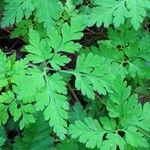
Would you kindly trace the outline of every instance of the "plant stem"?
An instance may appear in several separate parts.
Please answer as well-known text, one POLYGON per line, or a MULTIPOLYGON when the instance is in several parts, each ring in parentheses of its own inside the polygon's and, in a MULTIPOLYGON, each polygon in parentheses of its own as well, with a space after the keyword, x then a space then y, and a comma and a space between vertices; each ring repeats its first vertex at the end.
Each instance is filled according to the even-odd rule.
POLYGON ((68 87, 72 95, 75 99, 76 100, 79 102, 80 102, 78 98, 70 84, 68 82, 68 87))

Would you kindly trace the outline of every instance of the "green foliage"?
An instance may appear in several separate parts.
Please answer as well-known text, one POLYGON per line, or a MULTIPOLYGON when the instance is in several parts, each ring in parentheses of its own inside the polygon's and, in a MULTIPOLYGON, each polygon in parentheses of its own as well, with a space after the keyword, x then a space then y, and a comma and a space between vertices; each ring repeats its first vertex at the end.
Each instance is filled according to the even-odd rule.
MULTIPOLYGON (((17 38, 16 42, 12 47, 8 48, 1 45, 0 54, 0 149, 29 150, 86 150, 91 149, 98 150, 150 150, 150 104, 149 100, 150 96, 149 91, 150 67, 150 34, 148 30, 149 20, 150 0, 65 0, 5 0, 0 5, 3 11, 2 20, 0 15, 1 32, 5 31, 10 34, 10 39, 17 38), (18 48, 14 48, 18 41, 20 42, 18 48)), ((8 38, 7 44, 11 40, 8 38)))
POLYGON ((30 45, 28 45, 25 47, 26 51, 30 53, 28 56, 28 59, 34 63, 40 63, 45 61, 51 57, 49 48, 47 45, 46 41, 44 40, 40 40, 40 36, 39 33, 31 29, 29 32, 29 41, 30 45))
POLYGON ((48 42, 50 46, 50 47, 54 49, 54 51, 58 52, 62 51, 70 53, 72 53, 79 50, 81 47, 82 46, 78 43, 75 43, 72 41, 76 40, 80 40, 83 35, 82 31, 84 30, 86 23, 85 18, 86 20, 86 17, 82 15, 83 16, 77 16, 70 19, 70 25, 67 23, 65 23, 62 25, 60 33, 53 27, 48 31, 48 42))
POLYGON ((32 21, 30 20, 22 20, 21 22, 17 24, 15 29, 11 32, 11 38, 15 38, 20 36, 20 37, 24 38, 25 41, 28 41, 28 30, 31 26, 32 28, 32 21))
POLYGON ((93 120, 92 118, 85 118, 84 122, 80 121, 80 120, 75 122, 75 125, 71 124, 68 132, 73 136, 70 137, 75 138, 79 137, 79 141, 83 143, 86 143, 86 146, 89 148, 93 148, 97 146, 99 149, 102 143, 102 139, 105 133, 105 130, 103 130, 97 120, 93 120))
POLYGON ((58 0, 50 0, 52 1, 46 0, 33 0, 33 2, 35 6, 35 15, 36 13, 35 18, 36 16, 37 20, 39 23, 43 23, 45 28, 49 29, 54 22, 55 24, 54 20, 58 20, 60 17, 63 11, 63 6, 62 6, 60 1, 58 0))
POLYGON ((23 149, 37 150, 42 149, 44 148, 45 150, 49 148, 48 147, 53 143, 53 138, 50 136, 51 128, 49 128, 49 123, 44 120, 43 115, 40 114, 42 113, 38 113, 37 116, 36 123, 34 124, 29 125, 23 132, 22 138, 18 137, 16 137, 14 147, 14 149, 18 150, 23 149), (39 123, 40 121, 40 125, 39 123))
POLYGON ((51 127, 54 127, 54 130, 61 139, 63 139, 64 138, 67 131, 66 130, 67 124, 65 120, 68 119, 68 115, 67 110, 69 109, 66 94, 67 94, 67 90, 65 86, 67 84, 62 80, 62 76, 56 73, 49 77, 45 74, 46 86, 43 90, 38 93, 36 97, 36 102, 37 100, 36 106, 37 110, 44 110, 44 115, 46 120, 49 120, 49 123, 51 127), (44 107, 45 107, 46 107, 45 110, 44 107))
POLYGON ((61 143, 57 144, 57 146, 55 147, 53 147, 49 150, 65 150, 63 149, 68 150, 86 150, 86 147, 85 149, 84 145, 74 142, 76 141, 70 140, 65 140, 61 143))
POLYGON ((104 26, 107 27, 111 24, 114 24, 115 27, 117 27, 124 23, 126 18, 128 19, 129 18, 131 23, 136 30, 140 27, 141 23, 146 15, 147 17, 147 11, 150 7, 150 1, 148 0, 113 0, 109 1, 105 0, 98 1, 100 0, 94 0, 94 4, 95 6, 89 16, 89 25, 92 25, 96 23, 97 26, 101 26, 104 22, 104 26), (97 15, 100 14, 102 15, 97 15))
POLYGON ((76 120, 74 124, 71 124, 68 131, 72 138, 79 138, 80 143, 85 143, 87 147, 91 148, 98 147, 96 148, 107 149, 117 149, 117 145, 121 150, 124 150, 126 145, 128 144, 134 147, 145 147, 147 148, 149 146, 147 141, 144 137, 144 133, 145 131, 149 132, 150 131, 150 127, 148 123, 150 119, 149 115, 150 111, 150 104, 148 103, 144 104, 144 107, 140 104, 138 104, 138 100, 136 95, 131 95, 131 88, 127 86, 126 82, 122 82, 121 79, 118 78, 115 82, 113 89, 114 91, 107 99, 107 104, 106 106, 110 119, 107 117, 100 117, 100 122, 97 120, 88 117, 88 118, 85 117, 84 121, 81 120, 77 121, 76 120), (125 134, 122 138, 120 134, 118 133, 121 132, 125 134), (105 141, 104 139, 104 135, 106 139, 105 141))
POLYGON ((84 118, 85 118, 87 114, 85 110, 83 109, 82 105, 78 102, 76 102, 73 107, 71 111, 70 112, 69 116, 69 120, 72 124, 73 123, 77 120, 84 120, 84 118))
POLYGON ((32 12, 35 8, 31 0, 24 1, 22 0, 12 1, 6 0, 6 4, 7 3, 5 7, 4 6, 5 12, 4 10, 4 15, 3 19, 2 24, 3 27, 7 26, 12 25, 15 23, 17 23, 21 22, 24 17, 27 19, 31 16, 32 12))
MULTIPOLYGON (((0 147, 4 144, 6 140, 6 132, 4 127, 2 126, 0 126, 0 147)), ((1 149, 2 148, 0 148, 0 149, 1 149)))
POLYGON ((75 72, 74 74, 76 78, 75 85, 78 90, 82 90, 81 91, 83 95, 87 95, 87 97, 93 99, 95 98, 95 94, 94 91, 96 91, 100 94, 106 94, 106 91, 111 92, 111 89, 108 83, 109 82, 111 82, 110 79, 114 77, 112 76, 111 75, 111 71, 109 65, 109 64, 104 65, 105 63, 105 58, 101 57, 97 56, 99 55, 94 55, 91 53, 90 53, 86 56, 83 54, 78 57, 76 67, 77 68, 73 71, 75 72), (93 60, 95 61, 92 61, 93 60))

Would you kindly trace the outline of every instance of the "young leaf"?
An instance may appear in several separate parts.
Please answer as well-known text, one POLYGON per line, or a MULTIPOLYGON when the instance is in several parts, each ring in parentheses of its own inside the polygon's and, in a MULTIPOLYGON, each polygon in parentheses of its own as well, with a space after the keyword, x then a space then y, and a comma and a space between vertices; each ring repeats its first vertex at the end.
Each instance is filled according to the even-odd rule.
POLYGON ((150 45, 149 44, 149 40, 147 40, 150 36, 148 35, 143 35, 142 39, 140 41, 139 39, 139 44, 135 44, 137 43, 131 45, 126 49, 125 50, 125 54, 128 56, 129 60, 128 70, 131 76, 131 77, 135 78, 133 77, 139 77, 141 79, 148 79, 150 75, 149 59, 150 57, 149 53, 150 53, 149 49, 150 45))
POLYGON ((101 41, 99 42, 100 46, 100 54, 98 55, 102 55, 111 62, 114 73, 121 74, 122 77, 127 77, 125 76, 129 74, 133 79, 138 78, 138 81, 135 82, 140 82, 140 79, 148 79, 150 75, 149 58, 149 34, 143 34, 139 31, 135 32, 135 30, 131 28, 132 27, 128 24, 123 26, 116 30, 113 30, 111 27, 108 32, 110 40, 108 41, 101 41))
POLYGON ((129 43, 133 44, 139 41, 140 36, 141 37, 140 33, 141 35, 141 31, 140 30, 136 31, 135 30, 129 22, 127 22, 127 23, 123 25, 118 28, 114 29, 110 27, 109 29, 108 27, 108 35, 109 39, 114 46, 116 47, 118 46, 123 47, 123 48, 128 46, 129 45, 131 44, 129 43))

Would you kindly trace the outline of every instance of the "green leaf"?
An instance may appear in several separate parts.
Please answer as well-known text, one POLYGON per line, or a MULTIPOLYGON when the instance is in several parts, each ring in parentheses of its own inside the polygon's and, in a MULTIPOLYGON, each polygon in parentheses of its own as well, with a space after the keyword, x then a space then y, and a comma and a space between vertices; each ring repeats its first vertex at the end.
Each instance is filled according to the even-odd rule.
POLYGON ((107 102, 107 109, 110 117, 119 119, 119 128, 122 128, 125 133, 125 136, 127 143, 134 147, 148 147, 146 136, 146 134, 145 133, 150 131, 150 126, 148 122, 150 121, 150 116, 149 118, 150 110, 150 105, 149 103, 145 103, 143 107, 141 106, 143 105, 139 104, 137 95, 131 95, 131 88, 128 86, 127 88, 127 83, 125 82, 123 82, 123 80, 118 78, 115 82, 113 90, 114 90, 114 93, 110 94, 110 95, 107 102))
POLYGON ((30 53, 27 57, 28 57, 28 59, 34 63, 38 63, 45 62, 46 60, 51 58, 51 50, 48 46, 45 40, 44 39, 42 40, 41 41, 39 33, 32 29, 30 29, 29 34, 29 42, 30 44, 26 46, 25 47, 26 51, 30 53))
POLYGON ((117 78, 118 79, 114 80, 113 89, 114 92, 111 94, 110 95, 109 100, 107 104, 107 108, 109 112, 110 117, 114 118, 116 117, 120 117, 122 114, 122 106, 123 104, 128 98, 130 96, 131 88, 130 86, 126 87, 127 86, 127 82, 123 82, 121 78, 117 77, 117 78))
POLYGON ((55 23, 54 21, 59 19, 60 18, 63 11, 63 7, 60 1, 58 0, 33 0, 33 2, 35 6, 35 12, 36 10, 35 17, 36 17, 38 22, 41 23, 43 23, 45 28, 48 30, 49 30, 51 26, 55 23))
MULTIPOLYGON (((100 51, 100 55, 104 56, 105 57, 107 58, 105 59, 109 59, 113 60, 114 63, 116 61, 117 62, 121 61, 120 62, 124 60, 124 55, 122 51, 118 51, 118 49, 114 47, 113 42, 108 40, 104 41, 100 41, 99 44, 100 46, 101 44, 99 51, 100 51)), ((120 38, 121 37, 117 38, 120 39, 120 38)), ((117 47, 119 45, 118 43, 117 47)))
POLYGON ((144 59, 145 61, 149 61, 150 57, 150 49, 149 51, 150 43, 150 35, 148 32, 146 35, 145 33, 141 40, 139 44, 140 50, 140 52, 139 57, 144 59))
POLYGON ((131 127, 130 128, 129 127, 127 131, 126 129, 126 142, 132 146, 135 147, 142 147, 147 148, 148 146, 147 140, 144 138, 142 133, 138 132, 137 128, 131 127))
POLYGON ((137 127, 137 129, 147 131, 145 132, 149 132, 150 130, 150 125, 147 123, 150 121, 150 117, 148 116, 150 113, 150 109, 149 111, 150 105, 149 103, 145 103, 143 107, 142 108, 141 104, 138 104, 138 99, 136 95, 132 95, 129 99, 128 101, 123 104, 123 112, 122 112, 124 116, 122 117, 121 122, 121 124, 125 127, 123 128, 127 128, 131 126, 137 127))
MULTIPOLYGON (((54 132, 56 132, 58 136, 62 139, 65 137, 67 124, 66 121, 68 119, 68 115, 67 110, 69 109, 66 94, 67 94, 66 85, 61 75, 56 73, 50 76, 47 73, 47 67, 46 69, 45 67, 43 72, 37 68, 35 67, 33 68, 29 67, 31 68, 26 68, 26 71, 21 76, 21 74, 14 76, 13 81, 15 84, 14 88, 16 93, 17 93, 17 99, 21 100, 24 103, 31 103, 36 102, 35 105, 29 104, 21 106, 20 109, 24 112, 23 115, 22 121, 20 123, 21 128, 23 128, 28 122, 29 121, 34 122, 34 117, 32 114, 36 111, 35 108, 38 110, 44 111, 44 115, 45 119, 50 121, 49 122, 50 126, 54 128, 54 132), (31 83, 32 81, 32 86, 27 86, 31 83), (24 111, 24 107, 26 108, 24 111)), ((15 111, 17 111, 17 107, 18 106, 14 105, 15 109, 11 109, 15 111)))
POLYGON ((89 24, 90 26, 96 23, 97 26, 101 26, 104 22, 104 26, 107 27, 111 24, 113 23, 115 26, 116 27, 117 27, 124 23, 126 17, 128 17, 128 11, 125 5, 125 1, 124 0, 122 1, 113 0, 109 1, 105 0, 100 0, 102 1, 97 1, 97 6, 93 8, 91 14, 89 16, 89 24), (97 15, 100 14, 102 15, 97 15))
POLYGON ((104 134, 106 133, 104 129, 103 130, 97 120, 90 118, 86 118, 85 117, 84 122, 79 120, 75 122, 74 126, 72 123, 69 127, 68 133, 71 134, 72 139, 73 138, 79 138, 79 140, 81 143, 85 143, 86 145, 86 147, 91 148, 96 148, 94 147, 100 148, 100 147, 102 143, 104 134))
POLYGON ((57 150, 79 150, 78 146, 79 145, 71 140, 66 140, 61 143, 57 145, 57 150))
POLYGON ((87 150, 87 149, 84 145, 77 142, 71 139, 68 139, 63 141, 60 143, 56 145, 58 146, 50 148, 50 150, 87 150))
POLYGON ((6 138, 6 132, 4 127, 2 126, 0 126, 0 150, 2 145, 3 147, 4 142, 5 144, 6 138))
POLYGON ((6 86, 8 85, 7 76, 6 78, 7 74, 9 74, 10 68, 11 66, 10 61, 7 60, 6 56, 2 51, 0 48, 0 89, 1 89, 6 86))
POLYGON ((147 11, 150 7, 150 1, 148 0, 128 0, 127 2, 126 0, 126 4, 128 11, 129 9, 129 18, 131 18, 131 22, 133 25, 133 26, 136 30, 140 27, 142 22, 143 22, 144 17, 146 17, 147 13, 147 11))
POLYGON ((74 71, 74 74, 76 78, 75 83, 76 88, 81 91, 83 95, 87 95, 88 98, 95 99, 95 93, 93 92, 97 91, 100 95, 101 94, 105 95, 107 91, 110 92, 111 92, 111 88, 110 83, 113 77, 112 75, 111 77, 111 71, 109 66, 110 65, 106 63, 104 57, 99 57, 98 55, 94 55, 91 53, 90 52, 87 56, 83 54, 78 57, 76 67, 74 71))
POLYGON ((116 128, 116 124, 115 120, 107 118, 108 117, 101 117, 100 120, 101 124, 102 124, 104 129, 108 131, 114 131, 116 128))
POLYGON ((137 33, 133 28, 131 28, 130 24, 127 23, 116 30, 116 29, 109 28, 108 35, 109 33, 109 38, 110 40, 105 41, 101 41, 99 42, 100 46, 100 54, 98 55, 102 55, 108 59, 109 62, 110 60, 112 65, 113 71, 114 73, 121 74, 122 77, 127 77, 125 76, 130 75, 134 80, 139 79, 135 82, 139 82, 144 79, 148 79, 150 75, 149 58, 150 60, 149 41, 149 34, 147 33, 141 33, 140 29, 137 33))
MULTIPOLYGON (((5 116, 4 115, 3 113, 3 118, 4 116, 6 120, 7 118, 8 120, 8 109, 9 107, 10 114, 14 117, 14 121, 18 121, 19 120, 20 129, 22 129, 30 123, 34 123, 35 121, 34 112, 35 114, 35 109, 33 105, 31 104, 21 104, 15 99, 13 98, 15 97, 10 98, 12 99, 11 102, 8 103, 9 104, 5 106, 5 116)), ((9 99, 6 99, 5 102, 6 104, 7 102, 6 100, 7 100, 11 101, 9 99)), ((6 97, 8 98, 8 96, 6 97)))
POLYGON ((109 133, 106 137, 106 139, 103 143, 102 148, 101 146, 101 150, 116 150, 117 148, 118 146, 120 150, 124 150, 125 145, 125 141, 124 140, 121 136, 116 133, 117 134, 111 133, 109 133))
POLYGON ((64 55, 62 55, 55 53, 57 54, 54 54, 50 61, 49 61, 52 67, 57 70, 62 69, 59 67, 65 66, 65 64, 68 64, 71 60, 71 59, 64 55))
MULTIPOLYGON (((12 63, 10 59, 11 59, 10 57, 6 58, 3 54, 1 59, 3 64, 5 60, 5 65, 0 67, 3 68, 2 73, 4 72, 5 73, 3 78, 7 81, 8 80, 10 85, 14 83, 13 87, 13 91, 12 89, 11 92, 9 88, 4 90, 4 92, 1 92, 0 99, 1 103, 0 104, 0 124, 5 124, 7 121, 9 117, 9 112, 13 117, 15 121, 16 121, 20 119, 20 128, 23 129, 28 123, 33 122, 34 122, 35 119, 33 115, 35 111, 34 106, 30 104, 25 104, 21 102, 23 101, 17 101, 23 99, 17 99, 19 98, 18 94, 20 93, 13 93, 19 91, 17 88, 18 83, 20 75, 22 76, 20 77, 24 77, 26 72, 25 73, 26 66, 27 68, 26 63, 27 63, 25 60, 13 62, 16 64, 10 64, 12 63)), ((29 83, 27 86, 28 87, 29 83)), ((30 103, 32 102, 31 100, 30 103)), ((31 94, 31 91, 30 92, 31 94)))
POLYGON ((51 129, 49 126, 48 122, 46 122, 41 112, 39 112, 37 116, 36 122, 34 124, 30 124, 27 128, 24 129, 23 134, 21 139, 21 137, 17 137, 15 138, 14 149, 17 150, 23 149, 30 150, 39 150, 43 149, 47 150, 52 144, 53 143, 53 139, 50 135, 51 129))
POLYGON ((67 20, 70 18, 70 17, 78 15, 78 10, 76 8, 76 6, 75 6, 73 1, 71 0, 66 0, 65 6, 64 9, 65 10, 64 15, 63 17, 65 17, 62 19, 67 20))
POLYGON ((83 2, 83 0, 71 0, 77 5, 84 3, 83 2))
MULTIPOLYGON (((116 45, 116 47, 113 45, 115 41, 111 41, 108 40, 104 41, 100 41, 99 44, 99 55, 105 57, 106 61, 111 63, 111 67, 113 72, 113 75, 117 76, 120 75, 124 78, 128 73, 127 69, 123 66, 123 64, 124 60, 125 60, 123 51, 119 51, 117 48, 118 45, 116 45)), ((119 40, 121 40, 120 36, 118 39, 119 40)))
POLYGON ((30 123, 34 123, 35 121, 34 112, 35 114, 35 109, 33 105, 31 104, 25 104, 27 105, 21 106, 22 118, 19 125, 20 125, 20 129, 22 129, 30 123))
POLYGON ((149 64, 140 59, 135 59, 137 60, 133 60, 129 62, 128 71, 130 74, 132 78, 133 76, 133 78, 137 76, 141 78, 142 79, 148 79, 150 75, 150 68, 149 64))
POLYGON ((50 126, 53 127, 54 132, 62 139, 64 139, 65 135, 67 132, 66 130, 67 124, 66 120, 68 119, 68 112, 67 112, 69 108, 66 95, 67 93, 66 84, 63 80, 61 75, 57 73, 54 74, 50 76, 48 76, 44 73, 46 84, 44 88, 40 91, 37 93, 35 98, 37 102, 36 103, 36 109, 39 110, 43 110, 44 112, 45 119, 50 121, 49 122, 50 126))
POLYGON ((68 23, 64 23, 61 29, 61 30, 60 34, 55 27, 51 27, 51 28, 48 32, 48 38, 49 36, 48 42, 50 46, 51 47, 57 52, 63 51, 66 52, 71 53, 77 51, 81 48, 81 45, 78 43, 72 41, 76 40, 80 40, 83 35, 82 31, 83 31, 86 25, 86 17, 82 15, 80 15, 78 16, 72 17, 70 21, 70 26, 68 23))
POLYGON ((7 121, 9 117, 8 113, 8 109, 11 103, 14 99, 14 94, 12 92, 8 91, 7 93, 1 93, 0 98, 0 125, 3 124, 5 124, 7 121))
POLYGON ((149 0, 124 0, 120 1, 116 0, 106 1, 108 0, 104 0, 98 1, 99 0, 95 1, 95 3, 96 6, 92 9, 90 14, 88 24, 91 26, 95 24, 95 22, 97 26, 101 26, 103 23, 105 27, 107 27, 111 24, 114 24, 115 27, 117 27, 124 23, 126 19, 126 18, 131 20, 130 21, 134 28, 137 30, 140 26, 143 21, 144 17, 148 16, 147 15, 147 11, 150 7, 150 3, 149 0), (99 14, 101 15, 98 15, 99 14))
POLYGON ((23 36, 23 40, 28 41, 28 30, 32 25, 32 21, 28 19, 29 20, 23 20, 17 24, 16 25, 16 26, 12 32, 11 31, 11 36, 9 37, 14 38, 21 36, 22 38, 23 36))
POLYGON ((21 0, 15 0, 9 1, 11 0, 5 0, 7 4, 6 5, 4 8, 5 10, 3 14, 4 15, 1 25, 3 26, 1 27, 6 27, 10 25, 14 25, 12 24, 21 22, 24 17, 27 19, 31 16, 32 12, 33 10, 34 12, 34 8, 35 8, 31 0, 25 0, 27 1, 21 0))
MULTIPOLYGON (((150 125, 146 123, 149 122, 150 118, 149 116, 150 112, 150 108, 149 110, 150 106, 150 103, 148 102, 144 104, 142 111, 142 119, 143 120, 139 121, 138 125, 139 127, 144 129, 146 131, 150 131, 150 125)), ((141 119, 140 117, 139 119, 141 119)))
POLYGON ((83 121, 87 114, 85 110, 83 109, 82 105, 78 102, 76 102, 71 111, 69 115, 69 120, 72 124, 73 123, 78 120, 79 120, 83 121))
POLYGON ((143 39, 138 39, 139 43, 140 44, 131 44, 126 50, 125 48, 125 53, 128 57, 129 58, 128 67, 127 65, 128 69, 128 70, 131 76, 131 77, 135 78, 133 77, 139 77, 141 79, 148 79, 150 75, 149 59, 150 57, 149 44, 149 40, 148 40, 150 36, 148 35, 150 34, 144 34, 142 38, 143 39))
POLYGON ((110 27, 109 29, 108 27, 108 35, 109 39, 111 42, 115 47, 119 46, 124 47, 128 46, 130 43, 134 43, 139 41, 139 39, 141 32, 140 30, 136 31, 135 30, 129 22, 126 23, 118 28, 114 29, 110 27))
POLYGON ((86 109, 88 114, 88 116, 95 118, 96 116, 96 118, 100 118, 102 114, 101 110, 103 106, 102 102, 101 104, 101 98, 100 100, 97 96, 96 99, 93 101, 92 102, 90 98, 88 101, 88 105, 87 103, 86 109))
POLYGON ((27 103, 29 98, 31 102, 31 96, 32 98, 35 94, 36 95, 37 90, 42 88, 45 84, 45 82, 43 76, 42 71, 35 67, 31 69, 31 68, 26 69, 25 72, 23 72, 21 71, 19 75, 14 75, 13 80, 12 80, 15 84, 14 88, 16 93, 17 93, 17 98, 22 100, 27 103), (32 82, 32 85, 29 84, 32 82))

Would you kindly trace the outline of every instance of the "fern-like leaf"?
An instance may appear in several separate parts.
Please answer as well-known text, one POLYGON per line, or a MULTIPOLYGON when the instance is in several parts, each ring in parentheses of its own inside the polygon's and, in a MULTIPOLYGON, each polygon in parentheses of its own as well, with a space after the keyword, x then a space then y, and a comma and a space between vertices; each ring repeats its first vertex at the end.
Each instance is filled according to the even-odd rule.
POLYGON ((2 27, 6 27, 7 26, 15 24, 13 23, 18 23, 22 21, 23 17, 25 17, 27 19, 31 16, 32 12, 34 9, 35 8, 31 0, 25 0, 27 1, 21 0, 11 0, 13 1, 6 0, 6 4, 7 3, 5 7, 5 10, 3 15, 4 15, 2 22, 2 27))
POLYGON ((126 18, 128 18, 130 19, 133 26, 136 30, 139 28, 144 18, 147 14, 147 10, 150 8, 150 4, 149 0, 119 0, 121 1, 115 0, 108 1, 106 0, 100 0, 102 1, 96 0, 95 3, 96 6, 93 8, 89 16, 89 25, 97 24, 97 26, 101 26, 104 22, 104 26, 107 27, 111 24, 114 24, 115 27, 117 27, 124 23, 126 18), (99 14, 101 15, 98 15, 99 14))
POLYGON ((48 40, 50 47, 51 47, 57 52, 63 51, 66 52, 71 53, 77 51, 81 48, 81 45, 79 43, 75 43, 74 40, 80 40, 83 35, 82 31, 83 31, 86 25, 86 17, 82 15, 77 16, 73 17, 72 17, 70 21, 70 26, 68 23, 64 23, 61 29, 61 32, 59 33, 54 26, 53 28, 52 26, 51 30, 48 31, 48 35, 49 39, 48 40))
POLYGON ((76 121, 74 125, 72 124, 70 125, 69 130, 70 131, 68 131, 72 138, 79 138, 79 140, 81 143, 85 143, 88 148, 93 148, 98 147, 99 149, 102 143, 104 134, 106 133, 104 129, 103 130, 97 120, 93 120, 92 118, 85 118, 84 122, 80 121, 76 121))
POLYGON ((95 93, 93 92, 97 91, 100 94, 106 95, 106 91, 111 92, 111 88, 109 83, 110 83, 113 76, 111 76, 111 71, 108 64, 105 62, 105 58, 101 57, 97 56, 99 55, 94 55, 91 53, 90 52, 87 56, 83 54, 78 57, 76 67, 74 71, 74 74, 76 78, 75 83, 76 88, 81 91, 83 95, 87 95, 87 97, 93 99, 95 98, 95 93))
POLYGON ((49 30, 51 26, 55 23, 55 20, 58 20, 60 17, 63 11, 63 7, 60 1, 58 0, 33 0, 33 2, 35 6, 35 16, 37 19, 39 23, 43 23, 45 28, 48 30, 49 30))
POLYGON ((49 77, 45 74, 44 75, 46 81, 46 85, 45 86, 36 96, 36 102, 37 100, 36 106, 37 110, 44 110, 44 115, 46 120, 49 120, 49 123, 51 127, 53 127, 54 132, 56 132, 58 136, 62 139, 65 137, 67 124, 66 120, 68 119, 68 114, 67 112, 69 108, 66 95, 67 93, 66 87, 66 83, 63 81, 62 76, 56 73, 49 77))

